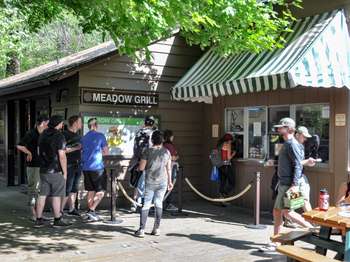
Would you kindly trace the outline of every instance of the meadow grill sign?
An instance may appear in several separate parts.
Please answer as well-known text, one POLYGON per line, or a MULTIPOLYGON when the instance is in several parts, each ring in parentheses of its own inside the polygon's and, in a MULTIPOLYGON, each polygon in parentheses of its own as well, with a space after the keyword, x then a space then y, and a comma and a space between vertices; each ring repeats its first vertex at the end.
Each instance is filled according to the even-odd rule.
POLYGON ((125 105, 148 106, 158 106, 159 102, 159 95, 157 94, 144 92, 144 93, 139 92, 135 93, 131 92, 127 92, 116 90, 109 90, 101 89, 103 90, 82 89, 82 103, 92 104, 111 105, 125 105))

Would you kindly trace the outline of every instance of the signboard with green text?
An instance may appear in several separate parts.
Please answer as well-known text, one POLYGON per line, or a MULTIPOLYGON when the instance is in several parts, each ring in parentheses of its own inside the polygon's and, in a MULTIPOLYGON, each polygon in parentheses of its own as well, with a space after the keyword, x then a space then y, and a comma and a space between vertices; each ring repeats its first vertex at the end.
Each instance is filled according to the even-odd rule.
MULTIPOLYGON (((98 131, 104 134, 106 138, 108 144, 109 150, 109 155, 115 155, 127 157, 131 157, 133 155, 133 151, 134 139, 137 131, 143 126, 144 122, 144 117, 138 116, 122 116, 124 117, 116 116, 102 116, 90 114, 91 115, 83 115, 83 133, 84 135, 89 131, 88 126, 88 120, 91 118, 96 118, 98 123, 98 131)), ((156 118, 156 119, 157 126, 160 120, 156 118)))

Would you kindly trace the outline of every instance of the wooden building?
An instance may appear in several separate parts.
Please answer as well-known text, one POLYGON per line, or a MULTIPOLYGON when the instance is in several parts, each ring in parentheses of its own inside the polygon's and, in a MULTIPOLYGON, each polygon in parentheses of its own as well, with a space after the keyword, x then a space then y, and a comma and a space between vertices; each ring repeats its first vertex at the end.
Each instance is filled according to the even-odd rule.
MULTIPOLYGON (((293 32, 284 35, 287 42, 285 48, 256 54, 243 53, 223 59, 209 49, 172 89, 173 99, 180 101, 205 101, 204 141, 208 141, 203 149, 203 163, 207 163, 204 174, 210 174, 211 164, 207 161, 210 150, 214 148, 220 136, 229 131, 241 142, 243 155, 235 160, 236 180, 236 192, 240 192, 252 179, 256 171, 262 171, 261 200, 263 210, 271 210, 273 206, 271 180, 276 168, 264 166, 261 160, 273 159, 275 155, 271 129, 281 118, 289 116, 295 119, 298 125, 303 125, 309 128, 310 132, 319 135, 321 141, 318 155, 323 161, 314 168, 304 168, 311 185, 311 203, 316 206, 320 189, 326 188, 330 192, 332 204, 335 201, 339 185, 348 180, 349 164, 349 130, 350 42, 348 22, 350 1, 310 1, 303 1, 304 9, 294 11, 299 18, 292 26, 293 32)), ((242 198, 236 200, 235 204, 246 207, 253 207, 256 193, 252 190, 242 198)), ((216 188, 206 175, 207 187, 204 191, 210 195, 217 195, 216 188)))
POLYGON ((168 39, 156 42, 149 46, 153 57, 151 62, 134 63, 131 59, 117 54, 116 47, 111 41, 8 78, 0 81, 0 152, 1 160, 0 179, 2 183, 11 186, 25 183, 24 158, 15 150, 15 146, 27 130, 34 125, 36 117, 41 114, 62 114, 67 120, 70 115, 95 116, 108 117, 109 119, 133 117, 137 116, 142 119, 145 115, 155 115, 159 120, 160 129, 172 129, 176 137, 176 142, 185 172, 194 180, 196 185, 200 185, 201 156, 203 105, 170 101, 170 89, 198 58, 202 52, 199 48, 187 46, 182 38, 176 34, 168 39), (125 100, 111 101, 107 99, 92 100, 92 94, 102 95, 105 99, 107 95, 123 95, 151 97, 157 100, 137 100, 127 104, 125 100))

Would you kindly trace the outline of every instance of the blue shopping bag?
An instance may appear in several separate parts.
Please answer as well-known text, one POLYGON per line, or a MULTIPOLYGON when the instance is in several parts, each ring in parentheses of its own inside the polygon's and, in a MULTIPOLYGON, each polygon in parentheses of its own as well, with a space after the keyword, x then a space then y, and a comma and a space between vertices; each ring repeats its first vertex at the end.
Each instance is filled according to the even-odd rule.
POLYGON ((210 177, 211 181, 217 182, 218 180, 219 182, 219 171, 217 167, 216 166, 212 166, 214 167, 212 168, 210 177))

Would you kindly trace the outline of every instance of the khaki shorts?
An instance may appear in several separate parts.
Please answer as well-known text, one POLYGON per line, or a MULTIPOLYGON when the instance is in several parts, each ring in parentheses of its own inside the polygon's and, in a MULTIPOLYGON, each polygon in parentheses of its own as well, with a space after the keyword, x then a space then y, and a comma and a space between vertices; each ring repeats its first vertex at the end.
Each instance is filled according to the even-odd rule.
POLYGON ((310 201, 310 185, 308 180, 306 176, 304 174, 299 183, 299 190, 301 194, 304 198, 304 200, 309 201, 310 201))
POLYGON ((40 168, 38 167, 27 167, 26 170, 27 179, 28 187, 28 205, 33 206, 35 206, 36 202, 36 200, 39 194, 40 184, 40 168))
POLYGON ((283 185, 279 185, 278 188, 278 192, 277 196, 275 200, 274 209, 278 209, 283 210, 281 209, 286 209, 284 205, 284 200, 285 194, 289 189, 292 186, 283 185))

